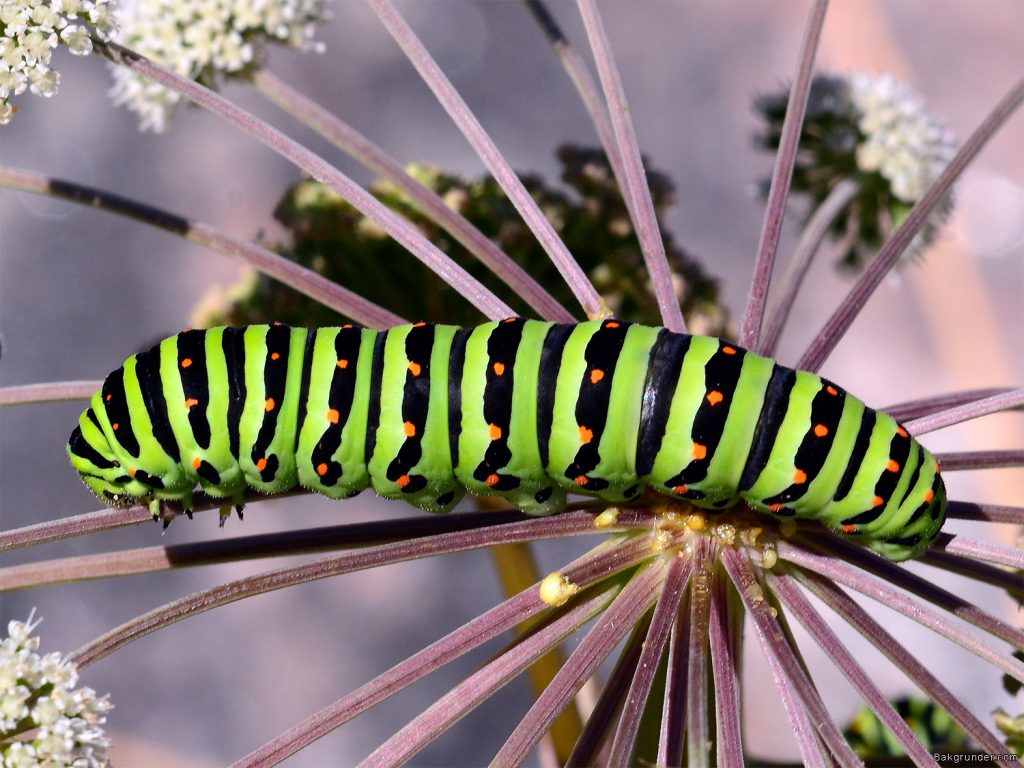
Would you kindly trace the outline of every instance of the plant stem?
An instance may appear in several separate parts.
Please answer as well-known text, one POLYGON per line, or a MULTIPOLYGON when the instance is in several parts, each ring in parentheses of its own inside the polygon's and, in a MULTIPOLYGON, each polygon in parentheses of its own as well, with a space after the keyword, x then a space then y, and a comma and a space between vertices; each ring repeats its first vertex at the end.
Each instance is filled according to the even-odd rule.
POLYGON ((42 383, 4 387, 0 387, 0 407, 88 399, 102 387, 103 381, 65 381, 59 382, 42 383))

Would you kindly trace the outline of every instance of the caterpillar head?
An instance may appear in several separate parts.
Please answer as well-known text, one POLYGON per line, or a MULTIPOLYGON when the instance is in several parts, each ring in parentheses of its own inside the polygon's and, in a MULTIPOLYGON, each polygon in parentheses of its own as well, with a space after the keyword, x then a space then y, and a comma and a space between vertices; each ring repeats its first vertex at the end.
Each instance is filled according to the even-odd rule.
POLYGON ((83 414, 78 427, 72 433, 66 448, 72 465, 80 474, 86 485, 105 503, 118 506, 131 506, 138 494, 133 492, 139 484, 128 474, 116 457, 107 439, 93 418, 89 418, 92 413, 91 409, 83 414))
POLYGON ((908 521, 902 529, 898 537, 866 542, 869 547, 890 560, 901 561, 917 557, 929 549, 940 532, 946 516, 947 506, 947 495, 943 480, 936 469, 931 487, 923 499, 908 498, 898 512, 899 517, 908 521))

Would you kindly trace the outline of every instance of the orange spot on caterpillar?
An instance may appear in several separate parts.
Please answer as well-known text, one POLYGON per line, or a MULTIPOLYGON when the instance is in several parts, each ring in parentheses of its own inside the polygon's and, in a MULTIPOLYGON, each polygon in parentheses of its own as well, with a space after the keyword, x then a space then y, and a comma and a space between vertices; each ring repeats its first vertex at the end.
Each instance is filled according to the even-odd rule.
POLYGON ((496 486, 500 482, 500 478, 498 474, 492 472, 486 479, 486 484, 491 487, 496 486))
POLYGON ((768 507, 770 511, 775 512, 779 512, 783 510, 784 506, 785 505, 776 503, 777 504, 772 504, 768 507))
POLYGON ((116 423, 116 422, 112 424, 112 428, 115 432, 116 431, 119 429, 119 423, 116 423))
POLYGON ((693 457, 698 460, 703 460, 707 455, 707 447, 701 444, 695 442, 693 445, 692 452, 693 457))
POLYGON ((107 394, 105 397, 105 401, 109 403, 112 399, 112 394, 107 394))
POLYGON ((933 491, 930 489, 924 493, 924 499, 926 503, 931 503, 934 499, 935 495, 933 491))
POLYGON ((722 354, 734 355, 738 352, 734 347, 730 346, 726 346, 721 349, 722 354))
POLYGON ((415 436, 416 432, 416 425, 408 420, 403 423, 403 431, 407 437, 411 437, 415 436))
POLYGON ((937 475, 941 473, 941 462, 937 460, 936 461, 935 474, 937 475))
POLYGON ((612 329, 620 327, 620 323, 616 321, 609 321, 605 323, 605 328, 612 328, 612 329))
POLYGON ((340 418, 340 414, 338 410, 332 408, 327 411, 326 417, 327 421, 333 424, 339 423, 340 418))
POLYGON ((580 487, 584 487, 588 484, 589 480, 586 475, 580 475, 576 477, 574 482, 580 487))
POLYGON ((502 321, 504 323, 510 323, 514 322, 518 319, 516 316, 512 316, 507 318, 502 321))
POLYGON ((408 371, 414 376, 418 376, 421 374, 422 370, 421 366, 415 362, 410 362, 408 365, 408 371))
POLYGON ((273 352, 270 357, 272 358, 270 359, 275 361, 279 359, 281 354, 277 352, 273 352))
POLYGON ((202 464, 202 459, 198 456, 192 459, 192 464, 193 468, 198 470, 202 464))
POLYGON ((395 481, 397 486, 400 488, 404 488, 411 482, 411 478, 407 475, 402 475, 395 481))
POLYGON ((894 473, 898 472, 900 470, 900 466, 898 462, 890 458, 886 466, 887 471, 894 473))
POLYGON ((493 424, 489 424, 489 435, 491 440, 497 440, 501 439, 502 435, 502 430, 500 426, 493 424))
POLYGON ((416 328, 423 327, 427 324, 423 321, 419 321, 421 322, 414 323, 412 327, 416 328))
POLYGON ((907 437, 908 435, 907 431, 902 427, 897 428, 897 434, 901 437, 907 437))
POLYGON ((275 400, 272 398, 268 398, 265 402, 265 410, 268 412, 273 411, 276 406, 275 400))
POLYGON ((851 524, 843 525, 842 524, 841 528, 845 533, 850 534, 856 532, 858 526, 851 524))
POLYGON ((885 503, 883 498, 879 496, 874 496, 872 500, 872 507, 880 506, 885 503))
POLYGON ((262 457, 256 462, 256 467, 259 472, 263 472, 267 466, 268 463, 266 457, 262 457))
POLYGON ((798 485, 806 483, 807 479, 807 475, 803 470, 797 469, 793 476, 793 483, 798 485))
POLYGON ((321 463, 316 467, 316 471, 319 476, 322 476, 326 474, 328 470, 328 465, 325 463, 321 463))
POLYGON ((137 468, 130 468, 128 471, 130 476, 135 477, 135 476, 137 472, 137 468))
POLYGON ((193 362, 191 358, 183 358, 180 364, 182 368, 189 368, 193 362))
POLYGON ((279 321, 275 321, 271 323, 274 326, 280 326, 283 324, 279 321))
POLYGON ((579 431, 580 439, 583 444, 589 444, 593 438, 593 431, 585 426, 580 426, 579 431))
POLYGON ((188 410, 195 406, 199 404, 199 400, 194 398, 188 398, 185 402, 185 406, 187 410, 188 410))
POLYGON ((350 329, 354 327, 352 324, 346 324, 341 327, 344 329, 350 329))
POLYGON ((341 359, 337 361, 337 367, 341 369, 347 369, 349 362, 347 359, 341 359))
POLYGON ((706 398, 709 403, 713 406, 723 401, 724 397, 722 393, 717 390, 713 390, 709 392, 706 398))
POLYGON ((688 485, 683 484, 681 485, 675 486, 672 490, 676 493, 681 495, 686 494, 689 490, 688 485))
POLYGON ((838 391, 834 386, 828 385, 826 388, 826 392, 831 395, 836 396, 834 395, 838 395, 838 391))
POLYGON ((820 438, 828 435, 829 431, 827 427, 823 424, 818 424, 814 425, 813 431, 816 436, 820 438))
POLYGON ((505 373, 505 365, 501 362, 495 362, 493 365, 493 370, 496 376, 501 376, 505 373))
POLYGON ((592 384, 596 384, 602 380, 605 376, 604 370, 599 369, 592 369, 590 376, 590 380, 592 384))

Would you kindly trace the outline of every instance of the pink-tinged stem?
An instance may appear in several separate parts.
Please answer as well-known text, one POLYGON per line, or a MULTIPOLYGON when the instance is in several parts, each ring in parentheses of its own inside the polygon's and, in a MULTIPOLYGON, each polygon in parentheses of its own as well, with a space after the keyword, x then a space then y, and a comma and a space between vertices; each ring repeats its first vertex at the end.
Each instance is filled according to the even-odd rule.
POLYGON ((948 194, 954 182, 988 141, 1020 105, 1024 97, 1024 79, 1018 81, 972 134, 903 222, 892 234, 866 269, 850 293, 828 321, 796 365, 800 369, 817 372, 878 286, 928 219, 934 209, 948 194))
POLYGON ((754 622, 756 633, 795 733, 804 763, 808 766, 826 766, 825 761, 819 749, 816 733, 820 735, 826 746, 843 765, 860 765, 858 760, 832 720, 813 685, 806 675, 775 618, 771 615, 769 603, 765 598, 747 556, 734 548, 724 546, 721 550, 721 560, 754 622))
POLYGON ((419 229, 398 215, 321 157, 213 91, 158 64, 120 45, 94 40, 94 46, 110 60, 181 94, 187 99, 209 111, 246 133, 328 186, 383 230, 478 308, 486 316, 492 319, 501 319, 515 314, 508 306, 428 240, 419 229))
POLYGON ((966 470, 974 470, 1017 467, 1024 466, 1024 450, 991 450, 993 451, 955 452, 936 454, 936 458, 939 462, 943 472, 966 470))
POLYGON ((106 191, 27 171, 0 167, 0 185, 7 187, 58 198, 123 216, 170 232, 218 253, 234 258, 359 323, 375 328, 383 328, 406 322, 401 317, 291 260, 249 241, 232 236, 217 227, 197 221, 106 191))
POLYGON ((489 136, 411 28, 388 0, 368 0, 375 12, 487 167, 549 256, 589 317, 602 316, 602 306, 600 296, 560 239, 552 226, 489 136))
POLYGON ((663 243, 627 101, 620 74, 613 58, 604 26, 593 0, 577 0, 597 67, 611 119, 616 144, 619 150, 625 176, 625 193, 641 247, 655 293, 663 323, 671 331, 684 333, 686 328, 663 243))
POLYGON ((690 596, 689 647, 686 700, 686 717, 687 761, 690 766, 702 765, 710 753, 711 745, 708 704, 708 633, 713 573, 712 553, 714 546, 709 537, 701 536, 694 541, 693 572, 689 592, 690 596))
POLYGON ((664 566, 656 560, 632 578, 571 655, 565 664, 518 725, 492 761, 492 768, 511 768, 522 764, 558 715, 578 692, 584 683, 649 607, 664 576, 664 566))
MULTIPOLYGON (((235 763, 233 768, 264 768, 275 765, 336 728, 455 659, 489 641, 549 607, 540 600, 538 589, 529 589, 512 597, 393 667, 235 763)), ((639 537, 629 542, 601 545, 562 570, 563 574, 574 583, 585 587, 635 564, 649 555, 651 537, 639 537)))
POLYGON ((632 683, 616 730, 607 765, 624 767, 629 765, 643 713, 658 666, 668 640, 682 596, 690 580, 694 565, 690 558, 681 553, 674 558, 667 568, 664 584, 658 598, 632 683))
POLYGON ((896 711, 848 649, 793 582, 791 577, 767 571, 765 575, 767 583, 789 612, 793 614, 832 661, 846 677, 901 745, 916 766, 938 766, 927 747, 923 745, 900 715, 896 711))
POLYGON ((258 594, 337 575, 395 563, 487 547, 495 544, 534 540, 594 532, 591 515, 575 516, 571 513, 487 528, 421 538, 374 547, 289 568, 279 569, 233 581, 185 597, 162 606, 125 623, 75 651, 70 657, 81 667, 89 665, 131 642, 179 620, 258 594))
POLYGON ((420 715, 398 731, 360 763, 360 768, 383 768, 402 765, 450 728, 480 704, 521 673, 535 661, 554 647, 566 636, 576 630, 608 605, 614 595, 611 590, 569 611, 537 631, 457 685, 420 715))
MULTIPOLYGON (((907 588, 908 579, 882 581, 874 578, 838 558, 818 555, 780 540, 778 544, 778 556, 853 589, 887 606, 945 637, 1017 679, 1024 680, 1024 664, 998 649, 985 639, 973 636, 938 612, 898 591, 895 586, 907 588)), ((937 593, 937 597, 951 606, 954 613, 970 621, 981 613, 989 619, 985 627, 991 634, 1019 647, 1024 647, 1024 633, 997 620, 952 595, 926 583, 918 577, 915 587, 937 593), (955 605, 965 606, 965 610, 956 610, 955 605), (998 635, 990 627, 1001 630, 998 635)))
POLYGON ((1018 525, 1024 525, 1024 507, 1019 507, 959 501, 950 501, 947 508, 947 517, 951 519, 960 519, 999 523, 1008 523, 1018 525))
POLYGON ((903 422, 915 419, 996 395, 1014 391, 1013 388, 1000 387, 969 390, 930 397, 892 405, 881 409, 890 415, 898 421, 903 422))
POLYGON ((923 692, 945 710, 990 754, 1008 754, 1006 747, 984 724, 973 715, 954 693, 944 686, 912 652, 905 647, 854 600, 830 580, 813 573, 797 570, 792 575, 882 652, 898 668, 917 684, 923 692))
POLYGON ((586 768, 601 763, 600 750, 614 730, 614 722, 630 689, 631 682, 636 674, 641 652, 650 626, 650 616, 646 615, 638 622, 627 639, 611 674, 608 678, 578 740, 564 768, 586 768))
POLYGON ((264 68, 259 68, 253 76, 253 82, 263 95, 379 176, 390 181, 425 215, 446 231, 470 253, 518 294, 541 318, 561 322, 572 322, 575 318, 535 280, 492 241, 458 212, 450 208, 438 194, 411 176, 399 162, 350 125, 264 68))
POLYGON ((952 554, 989 562, 1024 571, 1024 550, 986 542, 969 539, 962 536, 941 533, 934 545, 934 549, 952 554))
POLYGON ((827 0, 816 0, 810 9, 799 54, 797 70, 790 93, 771 179, 765 215, 759 242, 750 291, 741 325, 740 344, 756 352, 760 351, 761 328, 788 196, 801 135, 817 49, 828 5, 827 0))
POLYGON ((81 400, 89 398, 102 387, 103 381, 70 381, 32 384, 6 387, 0 388, 0 407, 7 406, 81 400))
POLYGON ((686 709, 686 699, 688 687, 688 679, 689 639, 690 635, 689 622, 691 613, 689 591, 684 595, 676 615, 670 639, 666 677, 657 762, 658 766, 676 766, 681 764, 685 739, 686 709))
POLYGON ((558 25, 541 0, 525 0, 525 3, 553 47, 575 87, 590 117, 599 140, 608 159, 609 164, 623 194, 623 199, 632 215, 632 203, 625 191, 626 187, 625 174, 622 164, 622 159, 615 141, 614 133, 603 97, 587 66, 558 25))
POLYGON ((904 425, 910 432, 916 436, 987 415, 1007 410, 1021 407, 1024 403, 1024 388, 1021 388, 941 411, 908 422, 904 425))
POLYGON ((940 550, 934 549, 924 553, 918 558, 919 562, 963 576, 976 582, 983 582, 1007 591, 1013 595, 1017 595, 1019 601, 1024 595, 1024 582, 1021 578, 1019 571, 1010 571, 983 563, 976 560, 951 554, 940 550))
POLYGON ((108 508, 89 513, 72 516, 0 532, 0 552, 87 534, 129 526, 151 521, 152 515, 146 506, 138 505, 128 509, 118 508, 108 508))
POLYGON ((758 344, 758 353, 770 356, 774 355, 780 337, 813 259, 828 235, 835 220, 856 196, 859 190, 858 183, 851 179, 843 179, 830 192, 808 221, 801 235, 782 281, 782 286, 765 323, 758 344))
POLYGON ((730 612, 728 590, 728 580, 715 575, 709 622, 709 637, 715 695, 717 704, 716 717, 718 765, 728 768, 739 768, 744 765, 742 742, 740 688, 736 650, 732 646, 729 619, 730 612))

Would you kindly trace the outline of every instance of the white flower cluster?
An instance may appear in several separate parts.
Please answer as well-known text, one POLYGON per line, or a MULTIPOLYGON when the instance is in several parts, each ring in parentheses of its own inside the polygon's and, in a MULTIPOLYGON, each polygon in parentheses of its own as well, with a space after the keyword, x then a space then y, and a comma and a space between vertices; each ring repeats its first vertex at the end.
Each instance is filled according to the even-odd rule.
POLYGON ((874 76, 856 73, 848 81, 859 128, 864 136, 856 151, 857 166, 864 172, 878 172, 889 182, 893 195, 911 204, 921 198, 956 152, 953 134, 932 115, 916 92, 890 75, 874 76))
POLYGON ((0 762, 4 768, 97 768, 108 765, 106 754, 109 741, 100 727, 112 706, 106 697, 99 698, 91 688, 73 689, 79 676, 75 665, 62 659, 59 653, 38 656, 39 638, 31 635, 38 623, 30 616, 28 622, 11 621, 8 625, 8 636, 0 642, 0 762))
MULTIPOLYGON (((278 42, 295 48, 320 50, 313 40, 314 22, 323 17, 322 0, 124 0, 118 18, 121 31, 118 42, 181 75, 213 87, 219 79, 241 74, 257 64, 266 42, 278 42)), ((114 85, 111 94, 116 104, 124 104, 139 115, 141 129, 164 131, 181 99, 179 94, 123 68, 113 68, 114 85)))
POLYGON ((104 40, 115 31, 107 0, 0 0, 0 125, 8 125, 15 111, 8 98, 22 93, 27 89, 39 96, 50 97, 56 93, 60 82, 60 74, 50 66, 53 51, 62 42, 74 55, 86 55, 92 51, 89 26, 104 40))

